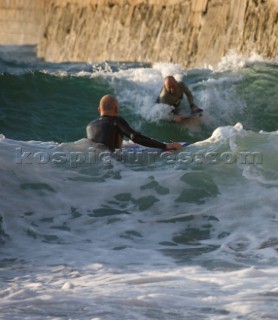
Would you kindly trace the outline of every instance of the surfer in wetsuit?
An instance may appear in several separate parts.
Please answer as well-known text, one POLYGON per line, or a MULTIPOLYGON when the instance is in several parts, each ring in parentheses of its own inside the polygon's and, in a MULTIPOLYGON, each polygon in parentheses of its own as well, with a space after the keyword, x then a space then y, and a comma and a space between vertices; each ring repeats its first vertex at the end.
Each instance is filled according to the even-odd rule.
POLYGON ((194 103, 194 99, 192 94, 188 87, 182 82, 177 82, 175 78, 172 76, 168 76, 164 78, 164 86, 160 93, 159 97, 158 97, 156 102, 159 103, 167 104, 174 107, 173 114, 174 112, 174 121, 179 122, 183 119, 182 118, 181 116, 177 114, 177 109, 179 106, 183 98, 184 93, 187 97, 191 110, 192 113, 204 111, 201 108, 197 107, 194 103))
POLYGON ((163 143, 145 136, 138 132, 132 129, 129 125, 122 117, 118 116, 119 112, 119 107, 118 102, 116 98, 110 95, 105 95, 100 101, 98 109, 100 117, 88 124, 86 130, 87 134, 87 138, 102 148, 108 148, 112 153, 117 149, 121 148, 124 135, 134 142, 147 147, 166 149, 167 150, 173 149, 178 150, 183 146, 178 143, 163 143))

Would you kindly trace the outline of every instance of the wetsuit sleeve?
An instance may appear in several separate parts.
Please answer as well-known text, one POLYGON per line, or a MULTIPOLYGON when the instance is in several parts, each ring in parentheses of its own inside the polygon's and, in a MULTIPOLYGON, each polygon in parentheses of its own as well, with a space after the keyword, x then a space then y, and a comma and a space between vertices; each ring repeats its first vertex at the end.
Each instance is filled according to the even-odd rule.
POLYGON ((183 91, 187 97, 188 101, 190 106, 194 104, 194 99, 192 94, 188 87, 182 82, 179 83, 182 88, 183 91))
POLYGON ((117 120, 117 125, 121 132, 130 139, 134 142, 144 146, 147 147, 157 148, 166 149, 166 144, 153 139, 143 135, 140 133, 132 129, 129 125, 123 118, 119 118, 118 122, 117 120))

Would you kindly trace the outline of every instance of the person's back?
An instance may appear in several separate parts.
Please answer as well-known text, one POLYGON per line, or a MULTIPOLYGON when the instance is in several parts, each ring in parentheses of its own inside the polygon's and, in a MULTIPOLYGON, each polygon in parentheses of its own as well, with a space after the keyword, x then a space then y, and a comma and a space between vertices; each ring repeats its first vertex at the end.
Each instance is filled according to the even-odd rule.
POLYGON ((126 130, 130 130, 130 129, 126 121, 122 118, 118 116, 111 116, 105 115, 93 121, 88 125, 86 129, 87 133, 87 138, 96 143, 106 146, 109 150, 113 151, 116 149, 121 148, 124 134, 126 130))

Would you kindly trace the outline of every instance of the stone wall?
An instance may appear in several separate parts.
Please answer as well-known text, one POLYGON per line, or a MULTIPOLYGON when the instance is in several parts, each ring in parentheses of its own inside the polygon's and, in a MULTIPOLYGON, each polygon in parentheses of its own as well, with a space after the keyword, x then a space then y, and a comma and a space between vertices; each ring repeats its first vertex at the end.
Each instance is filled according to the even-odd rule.
POLYGON ((41 38, 41 34, 43 25, 43 15, 44 9, 43 5, 44 3, 40 0, 0 0, 0 45, 18 45, 29 44, 33 45, 38 44, 41 38))
POLYGON ((248 58, 253 51, 267 59, 277 58, 278 48, 278 0, 32 0, 12 0, 8 1, 0 0, 0 3, 16 3, 25 2, 29 17, 33 17, 21 30, 18 25, 18 13, 14 12, 16 27, 12 28, 12 22, 6 21, 12 30, 17 30, 20 41, 26 40, 34 41, 38 38, 38 56, 54 62, 69 61, 129 61, 152 62, 170 62, 179 63, 186 67, 202 67, 205 63, 214 65, 232 49, 248 58), (36 3, 37 16, 34 16, 34 3, 36 3), (41 24, 37 25, 39 16, 41 24))

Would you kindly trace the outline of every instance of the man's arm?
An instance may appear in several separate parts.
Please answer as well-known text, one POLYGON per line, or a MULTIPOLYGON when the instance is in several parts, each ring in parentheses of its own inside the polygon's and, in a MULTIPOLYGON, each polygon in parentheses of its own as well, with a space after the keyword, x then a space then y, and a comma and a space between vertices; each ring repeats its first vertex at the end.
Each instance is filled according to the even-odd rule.
POLYGON ((174 143, 176 142, 166 144, 158 141, 154 139, 150 138, 139 133, 132 129, 128 124, 123 118, 119 117, 117 123, 118 128, 120 129, 123 134, 129 138, 134 142, 147 147, 148 147, 171 150, 177 150, 183 147, 182 146, 182 145, 178 143, 174 143))
POLYGON ((117 125, 121 132, 130 139, 134 142, 144 146, 149 147, 165 149, 168 148, 166 144, 153 139, 143 135, 140 133, 132 129, 129 125, 124 119, 119 117, 117 123, 117 125))
POLYGON ((143 135, 139 133, 135 133, 131 138, 132 141, 141 145, 148 147, 163 149, 170 150, 178 150, 182 148, 182 145, 178 143, 172 142, 174 143, 166 143, 168 144, 162 143, 156 140, 143 135))
POLYGON ((187 97, 192 113, 193 112, 203 111, 204 110, 200 108, 195 105, 193 96, 191 92, 187 86, 182 82, 180 84, 182 85, 183 91, 187 97))
POLYGON ((187 97, 190 107, 192 105, 194 105, 194 99, 192 94, 188 87, 182 82, 180 82, 181 88, 182 86, 183 91, 187 97))

